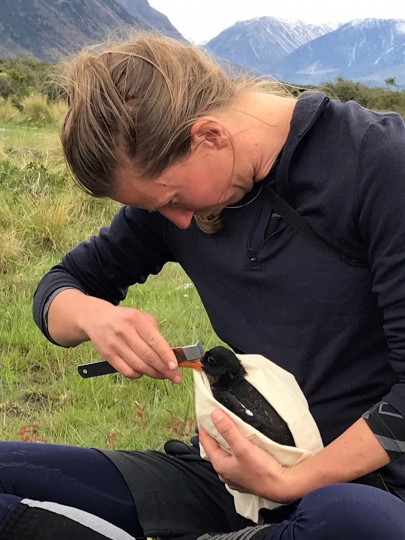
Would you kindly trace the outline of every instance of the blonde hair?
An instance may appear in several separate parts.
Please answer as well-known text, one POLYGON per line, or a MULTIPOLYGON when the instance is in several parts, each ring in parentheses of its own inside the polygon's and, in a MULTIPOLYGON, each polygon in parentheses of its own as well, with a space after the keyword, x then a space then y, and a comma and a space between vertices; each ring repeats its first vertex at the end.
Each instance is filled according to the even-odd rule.
MULTIPOLYGON (((184 158, 189 154, 191 145, 191 127, 196 119, 215 110, 221 110, 236 102, 242 94, 249 90, 263 88, 268 83, 252 78, 232 78, 206 53, 195 46, 167 37, 146 33, 142 33, 107 49, 86 48, 70 63, 68 71, 68 84, 69 106, 61 130, 61 140, 67 162, 76 181, 83 190, 96 197, 107 197, 112 195, 117 174, 118 159, 117 150, 122 150, 128 155, 146 178, 153 178, 172 164, 184 158)), ((271 90, 280 93, 279 83, 272 83, 271 90)))

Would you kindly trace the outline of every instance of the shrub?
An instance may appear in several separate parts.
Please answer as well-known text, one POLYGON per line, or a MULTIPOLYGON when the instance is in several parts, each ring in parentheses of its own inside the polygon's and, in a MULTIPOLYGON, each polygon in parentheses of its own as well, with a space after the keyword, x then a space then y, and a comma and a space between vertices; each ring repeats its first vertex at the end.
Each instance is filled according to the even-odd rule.
POLYGON ((20 113, 18 109, 14 106, 10 98, 0 102, 0 122, 5 123, 18 120, 20 117, 20 113))
POLYGON ((21 100, 21 112, 23 112, 25 120, 30 123, 39 124, 49 124, 53 121, 47 101, 46 97, 42 95, 36 94, 32 94, 21 100))
POLYGON ((17 92, 18 88, 16 82, 6 73, 0 73, 0 96, 4 99, 6 99, 13 95, 17 92))
POLYGON ((343 102, 354 100, 367 107, 369 106, 370 98, 367 87, 358 82, 341 78, 343 77, 338 77, 335 82, 327 81, 322 85, 322 89, 336 98, 343 102))

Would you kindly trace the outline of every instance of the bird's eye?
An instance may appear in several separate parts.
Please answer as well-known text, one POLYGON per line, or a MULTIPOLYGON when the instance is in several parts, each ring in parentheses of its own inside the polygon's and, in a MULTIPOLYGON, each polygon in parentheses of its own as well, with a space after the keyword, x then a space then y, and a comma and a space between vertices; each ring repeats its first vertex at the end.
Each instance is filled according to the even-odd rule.
POLYGON ((215 364, 215 360, 213 356, 208 356, 207 358, 207 362, 212 365, 215 364))

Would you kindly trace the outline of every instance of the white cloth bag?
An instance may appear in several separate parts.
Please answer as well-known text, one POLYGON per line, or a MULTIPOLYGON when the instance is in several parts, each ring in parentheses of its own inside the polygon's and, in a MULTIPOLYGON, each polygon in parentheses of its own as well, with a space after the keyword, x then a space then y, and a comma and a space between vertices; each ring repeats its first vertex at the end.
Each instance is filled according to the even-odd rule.
MULTIPOLYGON (((195 387, 196 414, 198 425, 203 427, 226 451, 230 450, 226 442, 216 429, 211 419, 211 412, 216 408, 221 408, 233 419, 242 433, 256 445, 268 452, 284 465, 291 466, 307 458, 323 448, 322 440, 316 424, 309 410, 307 401, 293 375, 261 355, 247 355, 237 355, 247 373, 246 378, 268 401, 272 405, 287 424, 294 438, 296 447, 291 447, 274 442, 236 416, 214 399, 206 375, 201 371, 193 370, 195 387)), ((239 492, 227 487, 228 491, 233 495, 236 512, 257 523, 259 519, 259 512, 260 508, 274 509, 282 504, 253 495, 239 492)), ((208 459, 202 445, 200 445, 202 458, 208 459)))

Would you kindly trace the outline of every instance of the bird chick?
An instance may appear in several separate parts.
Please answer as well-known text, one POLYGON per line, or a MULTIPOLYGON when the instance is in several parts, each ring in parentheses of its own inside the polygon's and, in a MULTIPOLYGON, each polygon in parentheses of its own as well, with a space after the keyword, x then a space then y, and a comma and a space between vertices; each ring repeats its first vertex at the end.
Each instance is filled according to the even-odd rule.
POLYGON ((214 398, 226 408, 267 437, 277 443, 290 446, 296 446, 293 437, 286 423, 277 412, 255 387, 247 381, 244 367, 233 351, 221 346, 217 346, 206 352, 200 364, 208 379, 214 398))

